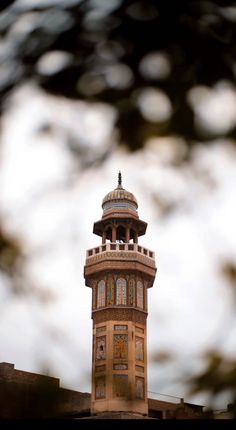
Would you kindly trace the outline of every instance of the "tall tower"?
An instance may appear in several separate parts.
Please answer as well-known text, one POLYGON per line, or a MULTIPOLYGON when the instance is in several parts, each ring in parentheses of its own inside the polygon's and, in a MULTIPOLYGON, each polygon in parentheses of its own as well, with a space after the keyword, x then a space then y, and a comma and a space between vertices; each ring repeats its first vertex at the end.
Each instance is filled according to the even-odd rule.
POLYGON ((93 233, 102 237, 102 244, 87 251, 86 262, 84 269, 85 284, 92 289, 93 346, 91 412, 95 414, 103 412, 120 411, 138 413, 144 415, 148 414, 147 391, 147 358, 146 335, 147 301, 147 289, 153 286, 156 270, 153 252, 139 245, 138 237, 145 234, 147 223, 139 219, 137 210, 138 206, 137 201, 133 194, 124 189, 122 185, 121 173, 119 171, 117 188, 106 195, 102 203, 103 212, 102 219, 94 223, 93 233))

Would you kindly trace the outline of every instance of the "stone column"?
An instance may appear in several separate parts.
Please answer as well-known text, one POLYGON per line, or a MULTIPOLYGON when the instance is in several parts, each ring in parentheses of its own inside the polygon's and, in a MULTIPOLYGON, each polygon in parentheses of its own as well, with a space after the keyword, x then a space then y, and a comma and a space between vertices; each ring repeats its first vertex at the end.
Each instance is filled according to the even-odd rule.
POLYGON ((112 242, 115 243, 116 241, 116 227, 114 224, 112 227, 112 242))
POLYGON ((106 231, 103 231, 102 238, 102 244, 105 244, 106 242, 106 231))
POLYGON ((125 243, 129 243, 130 237, 130 227, 128 226, 126 227, 125 238, 125 243))

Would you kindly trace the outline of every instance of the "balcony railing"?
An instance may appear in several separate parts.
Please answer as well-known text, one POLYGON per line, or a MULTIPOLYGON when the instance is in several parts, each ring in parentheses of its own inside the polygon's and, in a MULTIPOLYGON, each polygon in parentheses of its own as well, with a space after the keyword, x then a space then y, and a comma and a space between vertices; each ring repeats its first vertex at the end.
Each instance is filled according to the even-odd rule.
POLYGON ((129 252, 129 251, 133 252, 137 252, 141 254, 154 260, 155 256, 154 252, 147 249, 135 243, 106 243, 94 248, 87 250, 87 254, 86 256, 87 258, 92 257, 98 254, 109 251, 122 251, 129 252))

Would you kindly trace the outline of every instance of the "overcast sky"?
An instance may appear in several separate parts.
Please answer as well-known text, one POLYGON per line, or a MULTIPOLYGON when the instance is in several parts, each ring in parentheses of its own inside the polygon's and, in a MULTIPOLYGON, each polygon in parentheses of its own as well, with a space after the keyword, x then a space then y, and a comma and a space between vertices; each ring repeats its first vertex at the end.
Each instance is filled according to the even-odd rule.
MULTIPOLYGON (((138 201, 140 218, 148 223, 147 234, 140 238, 140 244, 154 251, 156 255, 157 273, 153 288, 149 290, 148 343, 148 390, 185 398, 187 388, 183 382, 184 376, 202 369, 204 364, 200 358, 203 351, 217 346, 225 353, 235 357, 236 347, 235 312, 230 288, 220 269, 220 265, 225 261, 236 261, 234 230, 235 214, 236 152, 232 142, 219 139, 206 146, 200 142, 193 151, 190 162, 178 165, 175 161, 184 156, 186 149, 185 142, 178 138, 150 140, 144 149, 132 154, 117 146, 112 131, 116 112, 100 104, 91 109, 84 102, 68 101, 44 95, 31 84, 18 89, 9 102, 3 120, 0 183, 0 207, 5 229, 22 240, 26 261, 24 271, 34 293, 23 295, 11 295, 7 277, 0 277, 0 337, 1 341, 0 360, 14 363, 16 368, 36 372, 46 372, 61 379, 61 386, 82 391, 90 391, 92 327, 91 314, 91 291, 84 285, 83 272, 86 250, 99 244, 101 239, 92 233, 93 225, 102 215, 101 203, 105 194, 116 187, 118 170, 122 170, 123 186, 134 194, 138 201), (165 350, 174 356, 174 363, 156 363, 152 357, 165 350), (90 162, 104 155, 109 147, 112 148, 103 164, 90 162), (46 299, 42 305, 34 288, 46 299)), ((193 105, 198 100, 196 119, 212 122, 210 101, 206 102, 207 94, 195 89, 189 96, 193 105), (199 96, 208 111, 199 110, 199 96)), ((223 83, 219 83, 214 94, 217 105, 223 92, 231 107, 225 114, 226 122, 232 120, 236 92, 223 83)), ((207 401, 201 396, 194 400, 199 403, 207 401)))

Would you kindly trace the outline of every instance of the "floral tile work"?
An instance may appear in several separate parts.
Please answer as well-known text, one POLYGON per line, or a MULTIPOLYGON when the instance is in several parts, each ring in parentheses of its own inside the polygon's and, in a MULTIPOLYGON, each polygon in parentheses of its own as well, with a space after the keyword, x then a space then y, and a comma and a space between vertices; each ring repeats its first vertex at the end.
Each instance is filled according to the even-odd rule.
POLYGON ((114 359, 127 359, 128 357, 128 335, 126 334, 115 334, 113 340, 113 351, 114 359))

